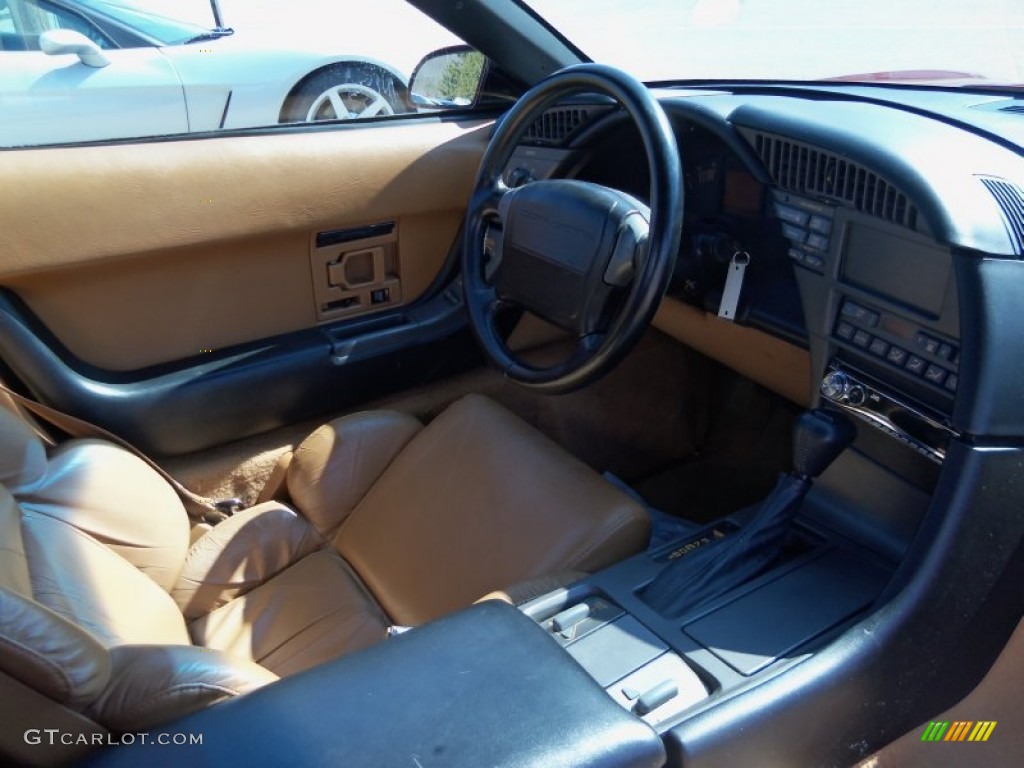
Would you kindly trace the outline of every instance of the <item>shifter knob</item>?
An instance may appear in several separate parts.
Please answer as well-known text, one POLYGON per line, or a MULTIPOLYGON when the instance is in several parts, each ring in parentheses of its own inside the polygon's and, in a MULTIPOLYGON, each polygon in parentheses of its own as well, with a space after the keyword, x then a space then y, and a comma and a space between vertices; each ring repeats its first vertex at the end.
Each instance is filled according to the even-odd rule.
POLYGON ((797 474, 809 478, 816 478, 851 444, 856 434, 855 426, 842 413, 819 409, 802 413, 794 428, 794 469, 797 474))

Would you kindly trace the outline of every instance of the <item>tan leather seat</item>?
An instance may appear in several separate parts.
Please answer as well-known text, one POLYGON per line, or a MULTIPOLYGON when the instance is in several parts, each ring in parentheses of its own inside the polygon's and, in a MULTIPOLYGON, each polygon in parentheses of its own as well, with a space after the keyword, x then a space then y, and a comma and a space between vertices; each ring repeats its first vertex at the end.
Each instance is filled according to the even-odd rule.
POLYGON ((72 440, 47 455, 41 442, 14 415, 0 411, 0 695, 24 697, 26 707, 48 707, 114 731, 139 730, 383 640, 389 624, 416 625, 468 605, 485 593, 559 571, 598 569, 641 549, 649 533, 646 515, 636 503, 517 418, 483 397, 471 396, 457 402, 425 428, 412 417, 392 412, 362 412, 321 427, 297 449, 286 482, 298 513, 278 502, 264 503, 235 515, 191 543, 189 521, 175 492, 135 455, 98 440, 72 440))

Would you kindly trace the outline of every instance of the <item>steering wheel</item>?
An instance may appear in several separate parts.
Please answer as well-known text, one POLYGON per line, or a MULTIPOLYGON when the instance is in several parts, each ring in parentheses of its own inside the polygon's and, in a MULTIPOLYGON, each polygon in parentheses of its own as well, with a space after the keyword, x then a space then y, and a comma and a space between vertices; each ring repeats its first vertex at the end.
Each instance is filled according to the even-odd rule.
POLYGON ((529 388, 550 393, 567 392, 594 382, 620 361, 648 327, 667 288, 679 248, 683 217, 683 192, 680 156, 673 132, 664 111, 645 86, 626 73, 605 65, 579 64, 554 73, 521 97, 498 125, 482 160, 468 208, 462 252, 462 276, 470 325, 486 356, 510 379, 529 388), (613 98, 633 120, 644 144, 650 177, 649 207, 626 193, 589 182, 568 179, 538 180, 510 189, 502 176, 521 137, 546 109, 566 97, 579 93, 602 94, 613 98), (544 367, 530 364, 507 346, 496 320, 508 308, 529 311, 575 336, 574 350, 562 361, 544 367))

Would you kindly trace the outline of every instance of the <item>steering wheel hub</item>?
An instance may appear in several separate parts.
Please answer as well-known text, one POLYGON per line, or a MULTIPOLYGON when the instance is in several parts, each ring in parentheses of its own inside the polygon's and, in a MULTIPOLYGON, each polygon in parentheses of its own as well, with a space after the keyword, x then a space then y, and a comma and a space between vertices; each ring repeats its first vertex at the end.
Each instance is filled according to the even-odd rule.
POLYGON ((501 261, 494 272, 493 280, 498 298, 503 302, 516 304, 579 336, 603 331, 616 293, 630 282, 643 258, 650 216, 647 206, 628 195, 599 185, 569 180, 536 182, 511 191, 502 198, 500 213, 504 226, 501 261))
POLYGON ((680 161, 674 135, 663 110, 646 87, 625 73, 607 66, 582 64, 557 72, 523 96, 500 123, 483 159, 469 207, 462 254, 463 280, 471 327, 489 358, 511 379, 529 388, 562 393, 585 385, 607 372, 628 352, 649 325, 670 280, 681 238, 683 199, 680 161), (645 144, 651 181, 650 206, 628 194, 593 183, 569 179, 534 181, 510 190, 501 178, 516 146, 533 121, 558 100, 579 93, 598 93, 613 97, 633 119, 645 144), (529 364, 508 348, 497 328, 496 315, 506 306, 529 311, 575 335, 577 345, 567 359, 543 369, 529 364), (485 238, 494 240, 494 248, 484 249, 485 238))

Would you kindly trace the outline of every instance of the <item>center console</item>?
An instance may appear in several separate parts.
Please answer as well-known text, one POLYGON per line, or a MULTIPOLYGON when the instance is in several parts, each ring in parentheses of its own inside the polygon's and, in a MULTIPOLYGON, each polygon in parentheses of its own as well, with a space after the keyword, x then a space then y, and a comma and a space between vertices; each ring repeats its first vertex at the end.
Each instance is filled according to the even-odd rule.
MULTIPOLYGON (((829 222, 830 237, 822 243, 819 266, 808 269, 805 259, 795 261, 814 368, 819 372, 822 398, 936 465, 942 464, 949 443, 959 435, 952 426, 955 397, 961 386, 960 316, 951 249, 940 245, 901 215, 887 217, 818 202, 814 204, 826 210, 815 215, 829 222)), ((801 211, 802 197, 789 193, 775 196, 772 204, 781 224, 795 238, 792 211, 801 211)))
POLYGON ((516 609, 499 601, 488 601, 397 636, 360 653, 330 661, 243 696, 228 700, 96 754, 84 764, 93 767, 167 766, 282 765, 366 768, 389 766, 476 768, 480 766, 658 768, 666 763, 665 748, 653 729, 615 704, 589 676, 516 609), (201 747, 173 737, 182 734, 202 735, 201 747))
POLYGON ((728 699, 739 696, 805 661, 890 597, 887 588, 928 507, 938 472, 958 434, 953 425, 953 406, 960 383, 960 322, 951 252, 926 235, 909 213, 892 210, 885 216, 775 190, 767 201, 787 241, 803 304, 812 363, 821 383, 817 400, 823 407, 848 414, 857 425, 858 439, 816 483, 801 506, 781 557, 757 576, 679 615, 663 615, 644 600, 644 589, 675 562, 740 531, 757 509, 743 510, 654 551, 645 552, 577 584, 528 603, 521 609, 594 678, 611 699, 658 730, 670 744, 677 729, 728 699))
MULTIPOLYGON (((749 582, 676 617, 662 616, 641 599, 640 593, 667 565, 732 532, 733 528, 726 519, 658 550, 641 554, 578 583, 530 602, 521 609, 596 680, 613 700, 664 734, 681 721, 806 658, 864 613, 881 594, 891 575, 892 564, 870 551, 851 546, 804 521, 797 525, 781 563, 749 582)), ((812 506, 824 502, 814 496, 806 502, 812 506)))

